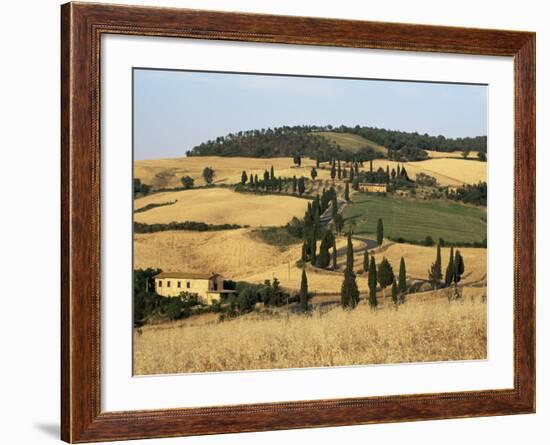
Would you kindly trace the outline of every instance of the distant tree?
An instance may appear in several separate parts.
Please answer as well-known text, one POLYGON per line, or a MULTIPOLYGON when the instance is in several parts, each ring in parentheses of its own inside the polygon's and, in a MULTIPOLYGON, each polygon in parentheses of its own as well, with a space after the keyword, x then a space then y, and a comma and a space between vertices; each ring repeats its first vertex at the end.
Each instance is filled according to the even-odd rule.
POLYGON ((432 264, 429 270, 429 280, 435 290, 439 287, 442 278, 441 257, 441 246, 439 242, 438 242, 437 246, 435 262, 432 264))
POLYGON ((296 176, 293 176, 292 183, 292 193, 295 194, 297 190, 297 181, 296 176))
POLYGON ((317 231, 313 230, 310 240, 310 253, 311 265, 316 264, 317 260, 317 241, 316 232, 317 231))
POLYGON ((150 190, 150 186, 143 183, 141 181, 139 178, 134 178, 133 185, 134 193, 134 197, 138 195, 138 194, 142 194, 144 195, 148 194, 150 190))
POLYGON ((373 173, 373 162, 372 158, 369 162, 369 169, 370 173, 373 173))
POLYGON ((249 176, 249 184, 250 186, 254 186, 254 176, 251 172, 249 176))
POLYGON ((346 182, 345 187, 344 199, 348 202, 350 201, 349 188, 349 182, 346 182))
POLYGON ((258 176, 256 173, 254 176, 254 184, 255 188, 258 188, 259 187, 259 183, 258 176))
POLYGON ((335 218, 338 213, 338 203, 336 193, 334 193, 332 197, 332 203, 331 201, 332 211, 332 215, 333 219, 335 218))
POLYGON ((363 272, 368 272, 369 266, 369 261, 368 248, 365 248, 363 263, 363 272))
POLYGON ((316 167, 319 168, 320 166, 320 160, 318 155, 316 158, 316 167))
POLYGON ((301 258, 301 259, 304 264, 308 259, 308 248, 307 243, 305 240, 302 245, 301 258))
POLYGON ((346 268, 344 272, 344 278, 341 289, 341 304, 343 308, 349 308, 353 309, 357 306, 359 299, 359 292, 356 281, 355 274, 353 270, 353 265, 354 261, 353 256, 353 247, 351 239, 351 233, 348 234, 346 265, 346 268))
POLYGON ((462 150, 462 156, 465 160, 467 158, 470 152, 471 151, 467 149, 463 149, 465 150, 462 150))
POLYGON ((401 169, 400 177, 403 179, 408 181, 409 179, 408 174, 404 166, 401 169))
POLYGON ((300 290, 300 308, 303 313, 304 311, 304 313, 308 311, 308 285, 307 276, 305 270, 306 269, 302 269, 301 283, 300 290))
POLYGON ((332 242, 330 236, 331 232, 327 231, 321 242, 319 250, 319 255, 317 258, 317 265, 322 268, 327 268, 330 263, 330 254, 329 250, 331 246, 332 242))
POLYGON ((189 189, 193 188, 194 184, 194 180, 192 177, 188 176, 184 176, 181 178, 181 182, 182 184, 184 189, 189 189))
POLYGON ((392 168, 391 173, 391 180, 394 181, 396 177, 396 172, 395 168, 392 168))
POLYGON ((375 259, 371 256, 369 268, 368 278, 369 292, 369 306, 373 309, 377 307, 376 287, 377 285, 377 275, 375 259))
POLYGON ((336 171, 334 163, 333 163, 331 167, 331 170, 330 175, 332 180, 334 180, 336 176, 336 171))
POLYGON ((346 268, 352 270, 353 270, 354 264, 354 256, 353 245, 351 236, 351 232, 348 232, 347 239, 347 250, 346 255, 347 253, 346 262, 346 268))
POLYGON ((378 282, 382 289, 384 297, 385 299, 385 288, 389 285, 393 283, 394 279, 394 274, 391 265, 388 260, 384 257, 380 263, 378 267, 378 276, 377 274, 378 282))
POLYGON ((350 182, 353 183, 355 176, 354 169, 352 168, 354 167, 350 168, 350 172, 349 177, 350 182))
POLYGON ((386 181, 385 181, 388 185, 390 181, 390 176, 389 165, 387 165, 386 168, 386 179, 385 177, 386 181))
POLYGON ((300 178, 298 181, 298 192, 301 197, 305 191, 305 181, 304 177, 300 177, 300 178))
POLYGON ((280 176, 277 181, 278 187, 278 192, 282 192, 283 182, 282 183, 282 179, 280 176))
POLYGON ((272 182, 275 178, 274 168, 272 164, 271 166, 270 173, 270 179, 272 182))
POLYGON ((338 234, 341 234, 344 226, 344 221, 343 217, 339 212, 334 218, 334 223, 335 229, 338 234))
POLYGON ((310 174, 313 181, 317 176, 317 171, 315 167, 312 167, 310 174))
POLYGON ((487 162, 487 157, 486 153, 479 151, 477 154, 478 159, 483 162, 487 162))
POLYGON ((270 181, 270 174, 268 170, 264 170, 263 177, 264 183, 267 185, 270 181))
POLYGON ((383 222, 381 218, 379 218, 377 224, 377 243, 380 247, 381 246, 383 242, 384 234, 383 222))
POLYGON ((215 175, 215 171, 210 167, 205 167, 203 170, 202 175, 204 179, 207 184, 211 184, 213 181, 215 175))
POLYGON ((342 176, 341 165, 340 159, 338 159, 337 172, 338 179, 341 179, 342 176))
POLYGON ((405 261, 403 257, 401 257, 400 264, 398 283, 398 288, 401 295, 401 300, 403 301, 404 300, 404 296, 407 289, 406 278, 406 266, 405 261))
POLYGON ((301 156, 299 155, 294 155, 293 157, 293 161, 296 166, 300 167, 301 165, 301 156))
POLYGON ((241 184, 245 185, 248 179, 247 173, 243 170, 241 177, 241 184))
POLYGON ((445 275, 445 284, 448 288, 451 284, 454 280, 455 271, 454 260, 454 252, 453 247, 451 247, 449 259, 449 263, 448 263, 445 275))
POLYGON ((335 242, 332 251, 332 269, 335 270, 337 269, 337 247, 335 242))

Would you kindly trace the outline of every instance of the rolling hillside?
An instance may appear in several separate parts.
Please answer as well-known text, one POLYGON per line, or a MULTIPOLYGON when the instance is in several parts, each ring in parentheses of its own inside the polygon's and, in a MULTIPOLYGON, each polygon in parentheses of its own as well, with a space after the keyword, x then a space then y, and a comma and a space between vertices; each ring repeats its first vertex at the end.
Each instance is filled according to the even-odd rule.
POLYGON ((333 143, 339 145, 343 150, 355 153, 359 150, 368 146, 372 147, 377 152, 386 155, 388 150, 384 147, 374 142, 355 134, 334 132, 316 132, 312 134, 321 136, 333 143))

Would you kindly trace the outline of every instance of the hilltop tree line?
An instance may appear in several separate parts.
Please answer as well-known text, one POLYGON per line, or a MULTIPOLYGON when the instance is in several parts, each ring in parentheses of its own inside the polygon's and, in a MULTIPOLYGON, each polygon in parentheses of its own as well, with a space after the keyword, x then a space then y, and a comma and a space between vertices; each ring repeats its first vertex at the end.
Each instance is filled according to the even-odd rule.
POLYGON ((316 133, 322 131, 330 131, 355 134, 388 148, 388 158, 401 161, 423 160, 426 156, 425 149, 446 152, 458 150, 487 152, 487 136, 460 138, 447 138, 441 135, 435 136, 413 132, 404 132, 357 125, 353 127, 344 126, 334 127, 330 125, 324 126, 304 125, 300 126, 288 126, 241 131, 218 137, 195 146, 187 152, 187 156, 233 156, 256 157, 277 157, 301 155, 326 162, 333 158, 345 160, 366 160, 384 156, 367 143, 353 154, 336 143, 316 133))

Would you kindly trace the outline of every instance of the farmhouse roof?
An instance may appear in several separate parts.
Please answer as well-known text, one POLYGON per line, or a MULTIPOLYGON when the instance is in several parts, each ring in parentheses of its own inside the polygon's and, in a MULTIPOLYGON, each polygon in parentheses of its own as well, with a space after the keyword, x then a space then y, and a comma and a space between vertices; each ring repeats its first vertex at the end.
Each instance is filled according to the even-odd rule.
POLYGON ((203 279, 207 280, 216 276, 221 276, 215 273, 211 273, 207 274, 208 273, 185 272, 162 272, 154 276, 154 278, 160 278, 158 279, 166 278, 197 279, 203 279))

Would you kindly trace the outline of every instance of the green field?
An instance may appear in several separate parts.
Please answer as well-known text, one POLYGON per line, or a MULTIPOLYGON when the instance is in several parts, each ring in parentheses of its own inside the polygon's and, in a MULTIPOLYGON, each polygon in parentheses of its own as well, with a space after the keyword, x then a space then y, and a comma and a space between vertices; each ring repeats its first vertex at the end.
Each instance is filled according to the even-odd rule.
POLYGON ((439 200, 427 201, 369 194, 355 193, 352 197, 353 204, 345 208, 343 213, 345 220, 346 228, 353 226, 354 234, 375 234, 378 219, 382 217, 384 228, 384 236, 396 239, 401 237, 408 241, 424 241, 428 235, 435 241, 442 237, 446 242, 459 243, 465 243, 482 242, 486 237, 486 208, 467 206, 449 201, 439 200))
POLYGON ((380 152, 385 154, 387 152, 386 148, 376 143, 362 137, 358 135, 348 133, 328 132, 317 132, 313 134, 315 134, 323 137, 341 146, 345 150, 352 152, 356 152, 360 149, 368 145, 372 147, 375 151, 380 152))

